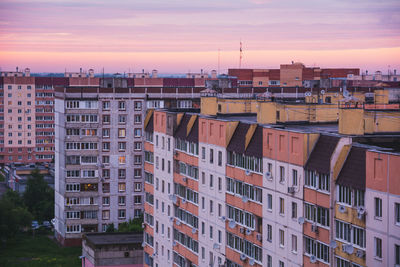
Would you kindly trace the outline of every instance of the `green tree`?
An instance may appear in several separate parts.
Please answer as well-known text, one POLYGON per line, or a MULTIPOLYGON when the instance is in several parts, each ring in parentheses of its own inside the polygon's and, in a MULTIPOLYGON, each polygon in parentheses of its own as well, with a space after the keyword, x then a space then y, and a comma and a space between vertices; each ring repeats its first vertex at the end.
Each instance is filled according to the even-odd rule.
POLYGON ((11 237, 12 237, 24 227, 30 226, 32 218, 32 216, 25 206, 21 197, 15 192, 9 189, 3 196, 0 200, 0 240, 4 241, 11 237))
POLYGON ((28 178, 26 190, 23 196, 24 202, 28 209, 37 220, 41 221, 45 220, 49 220, 54 217, 54 190, 50 187, 49 187, 42 174, 40 174, 39 170, 35 169, 31 173, 30 177, 28 178))
POLYGON ((143 221, 143 217, 140 217, 138 218, 131 219, 127 222, 126 222, 119 224, 118 228, 118 232, 135 232, 140 233, 138 232, 143 232, 142 225, 143 221))

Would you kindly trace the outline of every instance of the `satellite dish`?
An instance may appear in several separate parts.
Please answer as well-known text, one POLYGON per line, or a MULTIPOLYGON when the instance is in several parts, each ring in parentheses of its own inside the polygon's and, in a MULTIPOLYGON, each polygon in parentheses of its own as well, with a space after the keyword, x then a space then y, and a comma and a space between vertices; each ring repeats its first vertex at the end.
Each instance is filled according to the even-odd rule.
POLYGON ((246 235, 250 235, 252 232, 250 229, 246 229, 246 235))
POLYGON ((254 259, 250 259, 249 261, 249 265, 253 266, 255 264, 255 260, 254 259))
POLYGON ((186 199, 184 197, 182 200, 183 205, 184 204, 186 203, 186 199))
POLYGON ((303 217, 299 217, 298 219, 298 223, 302 225, 303 223, 304 225, 305 219, 304 217, 303 217))
POLYGON ((248 197, 247 196, 243 196, 242 199, 243 202, 246 203, 248 202, 248 197))
POLYGON ((173 246, 176 246, 177 244, 177 242, 175 241, 173 241, 173 246))
POLYGON ((142 242, 141 246, 144 248, 146 246, 145 242, 142 242))
POLYGON ((313 263, 315 263, 317 260, 316 256, 312 255, 310 258, 310 262, 313 263))
POLYGON ((366 210, 364 207, 360 206, 357 208, 357 210, 358 214, 362 215, 365 214, 366 210))
POLYGON ((346 251, 346 253, 351 254, 354 252, 354 247, 351 245, 347 245, 345 249, 346 251))
POLYGON ((180 226, 179 225, 182 223, 178 220, 176 220, 176 225, 180 226))
POLYGON ((322 96, 323 95, 326 93, 325 90, 321 90, 320 92, 322 96))
POLYGON ((269 178, 267 179, 271 178, 271 174, 272 176, 271 172, 267 171, 269 172, 266 172, 265 176, 267 177, 265 178, 269 178))
POLYGON ((242 253, 240 256, 240 258, 243 262, 247 257, 246 254, 242 253))
POLYGON ((346 207, 342 205, 340 205, 338 210, 339 210, 340 213, 345 213, 346 211, 346 207))
POLYGON ((232 230, 236 225, 236 222, 232 220, 232 221, 229 222, 229 226, 232 230))
POLYGON ((170 220, 171 222, 175 220, 174 219, 173 217, 170 217, 170 220))
POLYGON ((196 229, 194 228, 192 228, 192 233, 195 234, 196 233, 196 229))
POLYGON ((169 198, 172 202, 174 195, 170 194, 169 197, 169 198))
POLYGON ((213 248, 214 249, 219 249, 220 247, 221 246, 217 243, 214 243, 213 248))
POLYGON ((173 195, 172 200, 175 205, 177 203, 177 199, 176 195, 173 195))
POLYGON ((335 242, 334 240, 330 242, 330 248, 335 249, 337 246, 336 240, 335 242))
POLYGON ((346 98, 350 96, 349 92, 347 91, 343 91, 343 96, 346 97, 346 98))
POLYGON ((246 169, 245 172, 246 175, 250 175, 250 170, 246 169))
POLYGON ((223 215, 221 218, 222 221, 225 221, 226 219, 225 215, 224 217, 223 215))

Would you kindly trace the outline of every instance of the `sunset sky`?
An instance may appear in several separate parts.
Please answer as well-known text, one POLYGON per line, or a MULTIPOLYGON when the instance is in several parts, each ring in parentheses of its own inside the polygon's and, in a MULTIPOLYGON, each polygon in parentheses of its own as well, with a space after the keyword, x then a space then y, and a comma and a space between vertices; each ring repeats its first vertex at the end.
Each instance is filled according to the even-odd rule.
POLYGON ((388 68, 400 70, 400 0, 373 1, 369 0, 215 0, 129 0, 44 0, 38 1, 16 0, 0 0, 0 66, 2 70, 13 70, 17 65, 21 68, 30 67, 32 72, 59 72, 93 68, 99 73, 104 66, 106 72, 122 72, 158 69, 160 73, 171 73, 198 72, 201 68, 209 71, 218 67, 218 49, 220 49, 220 70, 225 73, 228 68, 239 67, 239 42, 243 42, 243 67, 254 68, 278 68, 280 63, 289 63, 293 60, 302 62, 308 66, 335 67, 357 67, 371 71, 380 70, 387 72, 388 68))

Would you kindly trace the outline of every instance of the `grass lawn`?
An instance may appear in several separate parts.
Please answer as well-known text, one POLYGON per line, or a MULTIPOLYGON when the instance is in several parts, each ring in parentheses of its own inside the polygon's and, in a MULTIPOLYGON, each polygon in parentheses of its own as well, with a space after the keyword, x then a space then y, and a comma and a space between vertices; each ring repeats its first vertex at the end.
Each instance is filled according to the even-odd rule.
MULTIPOLYGON (((36 267, 47 266, 67 266, 76 267, 81 266, 81 260, 78 258, 82 251, 81 247, 60 247, 55 241, 50 239, 47 235, 36 235, 34 239, 32 235, 26 234, 21 234, 16 237, 8 241, 5 247, 0 247, 0 266, 36 267)), ((49 233, 50 236, 53 233, 49 233)))

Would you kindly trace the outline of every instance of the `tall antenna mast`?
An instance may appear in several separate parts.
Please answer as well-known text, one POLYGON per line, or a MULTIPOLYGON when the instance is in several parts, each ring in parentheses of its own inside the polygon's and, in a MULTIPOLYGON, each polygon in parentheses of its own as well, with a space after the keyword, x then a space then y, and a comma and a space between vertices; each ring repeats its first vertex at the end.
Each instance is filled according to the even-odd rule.
POLYGON ((242 52, 242 43, 240 39, 240 57, 239 66, 239 70, 241 68, 242 60, 243 53, 242 52))
POLYGON ((220 72, 220 48, 218 48, 218 72, 217 72, 219 76, 220 72))

